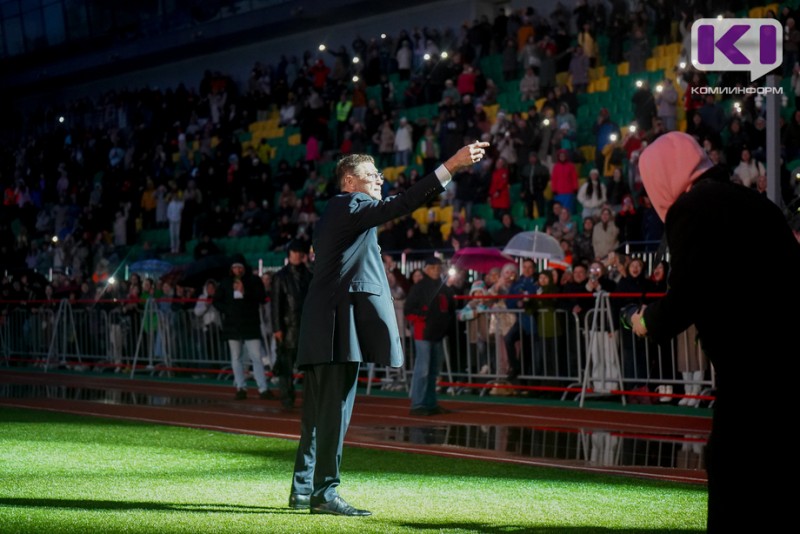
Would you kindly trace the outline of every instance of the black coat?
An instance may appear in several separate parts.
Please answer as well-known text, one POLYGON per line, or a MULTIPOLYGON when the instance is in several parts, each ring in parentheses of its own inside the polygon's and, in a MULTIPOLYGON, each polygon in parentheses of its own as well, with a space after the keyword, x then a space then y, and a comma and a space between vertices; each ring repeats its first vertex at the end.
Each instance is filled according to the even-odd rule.
POLYGON ((223 339, 230 340, 238 340, 261 339, 260 320, 260 312, 259 307, 265 302, 266 294, 262 281, 256 276, 246 272, 242 278, 244 289, 243 298, 235 298, 233 288, 234 279, 230 276, 222 281, 215 294, 212 303, 222 314, 223 327, 222 332, 223 339))
POLYGON ((681 195, 667 212, 665 230, 671 254, 671 271, 667 296, 647 307, 644 316, 649 335, 660 341, 668 339, 695 323, 704 350, 716 370, 716 397, 707 464, 709 477, 709 532, 736 532, 741 525, 757 524, 762 532, 779 532, 794 519, 793 510, 780 502, 778 484, 787 474, 785 460, 775 453, 777 435, 764 434, 758 439, 746 439, 746 429, 763 428, 766 413, 775 421, 788 421, 795 416, 796 395, 791 384, 780 380, 781 376, 794 376, 793 369, 799 353, 797 331, 800 324, 800 249, 778 208, 754 191, 732 183, 701 178, 690 191, 681 195), (743 269, 741 262, 749 258, 753 267, 743 269))
POLYGON ((443 339, 454 325, 455 315, 454 291, 440 280, 426 276, 416 284, 412 286, 404 304, 404 313, 413 324, 415 339, 429 341, 439 341, 443 339))
POLYGON ((274 276, 272 282, 271 315, 273 332, 281 331, 283 335, 283 344, 286 349, 296 349, 299 339, 299 333, 303 303, 307 294, 312 277, 311 272, 305 264, 295 266, 288 264, 278 271, 274 276))

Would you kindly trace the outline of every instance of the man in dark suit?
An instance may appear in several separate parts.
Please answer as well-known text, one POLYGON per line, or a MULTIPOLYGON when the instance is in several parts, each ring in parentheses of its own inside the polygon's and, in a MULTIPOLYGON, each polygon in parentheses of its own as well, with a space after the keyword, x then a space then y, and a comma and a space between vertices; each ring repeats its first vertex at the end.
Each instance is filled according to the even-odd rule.
POLYGON ((779 445, 766 434, 747 440, 747 433, 767 428, 763 419, 768 412, 776 422, 788 422, 795 414, 796 393, 790 386, 776 382, 776 370, 788 371, 797 355, 797 329, 800 324, 800 284, 796 281, 800 268, 800 250, 779 208, 753 190, 734 183, 708 159, 700 146, 686 133, 671 132, 660 137, 641 154, 640 167, 644 184, 660 218, 664 220, 672 267, 667 295, 631 318, 635 333, 665 342, 695 324, 702 347, 713 364, 716 377, 716 391, 711 435, 707 448, 708 494, 708 532, 735 532, 743 529, 764 532, 783 532, 794 520, 794 510, 782 501, 780 493, 789 472, 784 459, 773 452, 779 445), (736 269, 719 269, 720 263, 742 253, 751 258, 769 258, 769 269, 754 283, 747 284, 736 269))
POLYGON ((300 437, 289 503, 292 508, 311 508, 312 513, 357 516, 371 515, 369 511, 354 508, 338 496, 336 489, 340 482, 339 467, 344 439, 354 403, 360 362, 399 367, 403 364, 402 347, 390 291, 377 242, 377 226, 411 212, 437 196, 455 173, 481 160, 489 143, 476 142, 462 148, 435 171, 418 182, 405 193, 382 200, 383 175, 377 170, 371 156, 360 154, 346 156, 337 164, 336 173, 342 194, 331 199, 315 230, 313 244, 315 256, 314 275, 303 308, 297 362, 304 371, 304 395, 300 437))

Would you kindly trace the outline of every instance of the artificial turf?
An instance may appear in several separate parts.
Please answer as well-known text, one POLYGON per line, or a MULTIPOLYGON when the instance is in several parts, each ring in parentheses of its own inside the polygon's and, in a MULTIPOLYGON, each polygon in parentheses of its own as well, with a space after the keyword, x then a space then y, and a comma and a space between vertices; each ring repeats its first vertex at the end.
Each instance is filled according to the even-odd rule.
POLYGON ((0 408, 0 532, 137 532, 311 532, 315 533, 466 532, 595 533, 704 532, 707 489, 698 486, 497 463, 351 448, 344 450, 342 496, 358 507, 371 509, 375 515, 366 519, 314 515, 286 508, 296 442, 292 441, 28 410, 0 408))

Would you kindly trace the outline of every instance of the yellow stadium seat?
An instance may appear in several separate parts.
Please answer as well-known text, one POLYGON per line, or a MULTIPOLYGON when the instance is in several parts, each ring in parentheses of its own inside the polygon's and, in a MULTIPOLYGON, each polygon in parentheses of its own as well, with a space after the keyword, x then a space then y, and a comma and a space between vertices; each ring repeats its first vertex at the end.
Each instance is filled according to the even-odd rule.
POLYGON ((255 121, 249 125, 248 129, 250 132, 254 132, 265 128, 266 124, 266 121, 255 121))
POLYGON ((284 129, 282 128, 274 128, 276 129, 271 129, 264 132, 264 137, 268 139, 280 138, 284 137, 284 129))
POLYGON ((618 64, 617 69, 617 74, 620 76, 625 76, 629 75, 630 71, 630 69, 629 62, 622 62, 618 64))
POLYGON ((678 129, 685 132, 687 127, 687 123, 686 119, 682 119, 678 121, 678 129))
POLYGON ((598 80, 597 79, 595 86, 597 91, 602 92, 607 92, 609 89, 610 78, 608 77, 604 77, 598 80))
POLYGON ((215 136, 214 135, 211 139, 211 147, 214 148, 219 145, 220 141, 219 137, 215 136))
POLYGON ((443 240, 448 240, 450 236, 450 234, 452 230, 452 223, 444 223, 440 228, 443 240))
POLYGON ((665 45, 657 45, 653 50, 653 56, 657 58, 662 57, 665 53, 665 45))
POLYGON ((427 228, 428 218, 428 207, 423 207, 417 209, 413 211, 411 215, 414 220, 422 227, 427 228))
POLYGON ((569 73, 567 72, 559 72, 556 76, 556 81, 557 85, 564 85, 568 84, 569 78, 569 73))
POLYGON ((578 148, 586 161, 595 161, 595 155, 596 147, 592 145, 584 145, 578 148))
POLYGON ((765 17, 768 11, 772 11, 773 13, 778 14, 780 10, 780 4, 778 3, 774 3, 764 6, 764 15, 765 17))
POLYGON ((288 137, 288 145, 291 146, 297 146, 301 144, 302 140, 301 134, 297 133, 299 134, 294 134, 288 137))
POLYGON ((593 93, 597 90, 595 80, 590 80, 588 85, 587 88, 587 93, 593 93))
POLYGON ((681 44, 680 42, 676 42, 669 45, 668 44, 669 50, 669 54, 670 56, 679 57, 681 50, 681 44))
POLYGON ((657 63, 656 59, 651 57, 646 60, 646 70, 649 72, 654 72, 659 69, 657 63))
POLYGON ((448 206, 436 208, 437 212, 437 221, 444 223, 452 222, 453 218, 453 206, 449 204, 448 206))
POLYGON ((484 110, 490 123, 494 123, 496 119, 496 116, 499 110, 499 105, 497 104, 488 106, 484 106, 484 110))
POLYGON ((553 194, 551 186, 551 185, 548 181, 548 183, 544 192, 543 193, 543 197, 548 201, 553 199, 553 194))
POLYGON ((174 163, 178 163, 180 159, 180 154, 177 152, 176 152, 172 154, 172 162, 174 163))
POLYGON ((754 7, 750 9, 748 14, 750 18, 761 18, 763 17, 765 12, 765 8, 763 7, 754 7))
POLYGON ((541 111, 542 107, 543 107, 547 100, 546 98, 541 98, 536 101, 536 105, 537 111, 541 111))

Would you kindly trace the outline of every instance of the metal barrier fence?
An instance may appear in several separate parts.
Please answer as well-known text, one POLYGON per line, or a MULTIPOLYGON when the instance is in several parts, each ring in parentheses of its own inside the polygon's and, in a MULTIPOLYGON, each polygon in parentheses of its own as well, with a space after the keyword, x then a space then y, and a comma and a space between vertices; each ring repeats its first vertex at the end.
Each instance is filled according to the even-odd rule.
MULTIPOLYGON (((557 394, 566 399, 574 393, 579 401, 598 396, 622 395, 622 399, 643 402, 681 397, 681 404, 697 405, 702 393, 713 386, 713 371, 699 348, 693 328, 663 345, 635 337, 631 330, 618 330, 608 294, 599 294, 587 311, 577 314, 555 299, 533 314, 497 306, 474 313, 468 320, 457 320, 451 335, 445 341, 445 357, 442 383, 449 393, 474 392, 484 395, 557 394)), ((33 364, 47 369, 62 367, 85 370, 159 374, 167 377, 177 373, 228 378, 230 374, 229 348, 221 336, 219 321, 209 322, 194 312, 197 301, 176 301, 149 299, 142 302, 100 302, 83 305, 64 300, 7 308, 0 316, 0 357, 6 365, 33 364)), ((368 393, 372 387, 408 390, 414 362, 414 344, 410 332, 400 317, 400 329, 407 357, 405 366, 399 370, 366 366, 368 393)), ((260 357, 267 364, 274 362, 274 344, 265 327, 260 357)))

